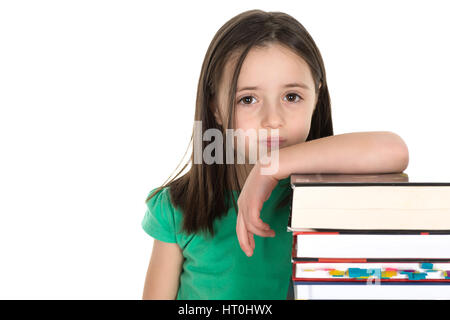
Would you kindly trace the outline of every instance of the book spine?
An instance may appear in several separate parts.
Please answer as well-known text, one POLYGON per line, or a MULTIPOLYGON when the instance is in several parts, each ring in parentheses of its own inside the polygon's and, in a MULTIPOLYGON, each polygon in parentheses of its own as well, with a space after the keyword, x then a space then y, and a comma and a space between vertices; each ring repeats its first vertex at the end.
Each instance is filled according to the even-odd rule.
POLYGON ((450 263, 450 259, 405 259, 393 258, 389 259, 383 258, 364 258, 360 259, 348 258, 338 258, 340 259, 332 258, 318 258, 310 257, 312 258, 304 257, 300 257, 302 258, 292 256, 292 264, 303 263, 450 263))
POLYGON ((373 278, 369 279, 344 279, 322 278, 301 278, 293 277, 292 281, 301 283, 308 282, 315 282, 338 283, 367 283, 374 284, 375 281, 380 282, 387 283, 391 282, 408 283, 414 283, 418 284, 423 283, 439 283, 448 284, 450 283, 450 279, 426 279, 420 280, 398 279, 377 279, 373 278))

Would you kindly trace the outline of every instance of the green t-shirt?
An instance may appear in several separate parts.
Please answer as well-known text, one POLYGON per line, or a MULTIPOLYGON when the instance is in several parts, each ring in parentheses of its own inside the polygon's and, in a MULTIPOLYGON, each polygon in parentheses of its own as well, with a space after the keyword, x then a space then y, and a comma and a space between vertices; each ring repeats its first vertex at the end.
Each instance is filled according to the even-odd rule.
MULTIPOLYGON (((286 194, 286 188, 290 188, 289 178, 280 180, 263 206, 260 215, 264 222, 268 223, 275 232, 275 237, 262 237, 255 235, 255 249, 251 257, 247 257, 240 247, 236 233, 236 212, 232 204, 231 196, 228 197, 231 205, 227 215, 214 221, 214 229, 216 233, 214 237, 205 237, 203 233, 187 235, 181 232, 182 213, 171 205, 168 187, 163 189, 147 203, 147 208, 142 223, 142 227, 146 233, 154 238, 164 242, 177 243, 181 249, 184 257, 183 268, 181 273, 177 300, 187 300, 198 299, 202 300, 213 299, 238 300, 249 299, 285 300, 287 296, 289 283, 292 273, 291 255, 292 245, 292 233, 287 231, 289 215, 289 205, 285 205, 282 209, 275 210, 276 206, 286 194)), ((237 201, 237 191, 233 191, 236 196, 237 201)), ((156 190, 152 189, 151 194, 156 190)))

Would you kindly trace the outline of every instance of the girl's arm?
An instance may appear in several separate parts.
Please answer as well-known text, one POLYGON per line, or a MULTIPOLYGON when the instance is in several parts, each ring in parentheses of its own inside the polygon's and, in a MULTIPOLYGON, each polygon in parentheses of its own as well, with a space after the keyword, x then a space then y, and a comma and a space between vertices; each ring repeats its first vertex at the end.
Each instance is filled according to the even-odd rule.
POLYGON ((253 255, 254 245, 254 235, 275 237, 274 231, 260 219, 260 211, 264 202, 268 199, 278 180, 286 178, 295 173, 334 173, 343 174, 347 173, 360 174, 401 172, 406 169, 409 161, 408 149, 404 141, 397 135, 391 132, 356 132, 330 136, 290 146, 279 150, 278 167, 274 174, 263 174, 261 169, 273 168, 273 164, 263 165, 258 161, 254 166, 246 180, 238 200, 239 209, 236 230, 241 249, 249 256, 253 255))
POLYGON ((148 268, 144 288, 142 299, 145 300, 175 300, 177 296, 179 285, 179 278, 181 273, 183 261, 184 260, 181 249, 179 247, 176 243, 167 243, 154 239, 152 254, 148 268))
POLYGON ((279 180, 289 177, 293 173, 331 173, 344 174, 348 173, 357 174, 388 173, 401 172, 405 170, 408 165, 409 157, 408 149, 405 143, 397 134, 390 132, 357 132, 331 136, 318 139, 295 145, 279 150, 279 171, 273 175, 279 180))

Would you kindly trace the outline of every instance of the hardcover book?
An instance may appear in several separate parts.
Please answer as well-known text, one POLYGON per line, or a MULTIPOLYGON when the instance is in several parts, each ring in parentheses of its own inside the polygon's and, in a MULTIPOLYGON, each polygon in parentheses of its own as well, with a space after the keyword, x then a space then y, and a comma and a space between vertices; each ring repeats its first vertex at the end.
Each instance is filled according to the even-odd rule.
POLYGON ((289 231, 299 231, 323 229, 344 230, 450 230, 450 183, 434 182, 410 182, 406 173, 397 173, 393 174, 292 174, 290 181, 293 193, 289 231))

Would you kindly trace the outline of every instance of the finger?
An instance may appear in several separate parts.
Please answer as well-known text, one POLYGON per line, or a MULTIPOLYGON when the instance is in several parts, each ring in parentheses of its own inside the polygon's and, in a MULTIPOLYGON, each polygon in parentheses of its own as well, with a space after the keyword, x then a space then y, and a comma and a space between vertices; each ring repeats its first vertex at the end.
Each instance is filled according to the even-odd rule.
POLYGON ((243 220, 242 215, 241 213, 238 213, 238 217, 236 227, 236 231, 239 243, 241 248, 247 256, 251 256, 253 251, 249 245, 248 234, 245 224, 243 220))
POLYGON ((255 244, 254 237, 253 233, 249 232, 248 231, 248 236, 250 245, 253 251, 254 251, 255 247, 255 244))
POLYGON ((254 226, 250 224, 245 226, 247 231, 262 237, 273 237, 275 236, 275 232, 272 230, 262 230, 258 229, 254 226))
POLYGON ((270 226, 266 223, 260 218, 260 211, 256 209, 252 210, 247 210, 250 214, 245 215, 245 214, 242 215, 243 219, 247 226, 249 225, 253 225, 254 227, 258 229, 262 232, 269 230, 270 230, 270 226))
POLYGON ((246 223, 247 230, 257 235, 267 237, 272 235, 273 231, 268 224, 263 222, 258 216, 256 219, 249 219, 246 223))
MULTIPOLYGON (((269 224, 265 223, 260 217, 255 217, 252 222, 256 227, 261 229, 264 230, 269 230, 270 228, 269 224)), ((259 216, 259 213, 258 214, 259 216)))

